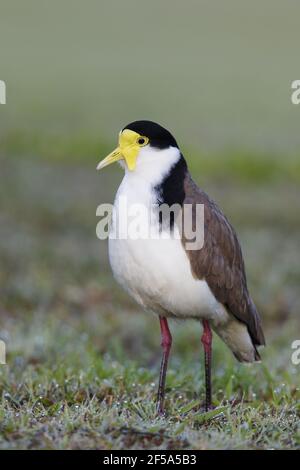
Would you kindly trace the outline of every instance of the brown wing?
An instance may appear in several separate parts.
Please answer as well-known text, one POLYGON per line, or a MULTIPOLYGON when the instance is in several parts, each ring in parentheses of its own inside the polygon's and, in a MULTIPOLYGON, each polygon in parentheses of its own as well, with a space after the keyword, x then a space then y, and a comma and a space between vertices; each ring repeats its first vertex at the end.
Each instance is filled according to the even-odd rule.
MULTIPOLYGON (((203 191, 194 183, 188 173, 185 178, 184 189, 185 187, 185 197, 184 204, 192 204, 193 208, 198 204, 204 204, 204 246, 199 250, 186 250, 186 252, 191 264, 191 269, 194 276, 200 279, 205 279, 217 300, 225 306, 237 319, 246 324, 254 345, 261 345, 265 344, 264 334, 263 334, 260 317, 252 300, 248 291, 243 258, 240 245, 235 232, 233 228, 227 219, 215 203, 211 200, 207 194, 203 191)), ((195 212, 193 212, 193 220, 195 220, 195 212)), ((187 241, 183 240, 184 247, 187 241)))

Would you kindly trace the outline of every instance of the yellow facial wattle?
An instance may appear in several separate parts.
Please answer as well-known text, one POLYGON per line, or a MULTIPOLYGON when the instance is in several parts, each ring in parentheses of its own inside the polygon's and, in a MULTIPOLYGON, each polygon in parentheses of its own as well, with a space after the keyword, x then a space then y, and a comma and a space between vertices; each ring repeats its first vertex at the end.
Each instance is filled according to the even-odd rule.
POLYGON ((101 169, 117 161, 124 159, 126 163, 129 170, 132 171, 136 168, 136 161, 141 147, 142 147, 148 144, 149 140, 148 138, 128 129, 124 129, 120 134, 119 139, 119 146, 98 164, 97 169, 101 169))

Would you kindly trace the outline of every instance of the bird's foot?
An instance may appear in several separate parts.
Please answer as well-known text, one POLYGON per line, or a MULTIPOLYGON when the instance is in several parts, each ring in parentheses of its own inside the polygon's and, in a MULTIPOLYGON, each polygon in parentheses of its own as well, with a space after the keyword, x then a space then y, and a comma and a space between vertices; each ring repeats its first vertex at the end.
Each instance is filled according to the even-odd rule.
POLYGON ((204 408, 204 412, 208 412, 216 408, 211 402, 209 403, 205 403, 203 407, 204 408))
POLYGON ((157 417, 166 417, 166 414, 165 409, 163 404, 159 402, 157 405, 156 409, 156 413, 157 417))

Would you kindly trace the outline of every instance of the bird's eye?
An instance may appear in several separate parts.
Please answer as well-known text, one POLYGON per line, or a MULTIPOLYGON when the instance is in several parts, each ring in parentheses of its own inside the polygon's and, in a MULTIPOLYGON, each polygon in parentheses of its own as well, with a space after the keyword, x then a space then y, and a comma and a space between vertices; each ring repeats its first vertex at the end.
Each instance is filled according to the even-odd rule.
POLYGON ((139 137, 137 140, 138 145, 143 146, 147 145, 147 144, 149 140, 148 138, 144 137, 139 137))

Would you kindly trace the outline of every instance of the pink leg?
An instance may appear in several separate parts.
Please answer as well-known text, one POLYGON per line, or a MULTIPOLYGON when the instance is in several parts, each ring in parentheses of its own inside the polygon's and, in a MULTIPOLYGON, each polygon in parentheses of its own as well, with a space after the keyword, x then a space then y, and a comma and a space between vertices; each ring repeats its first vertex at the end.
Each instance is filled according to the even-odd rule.
POLYGON ((201 339, 204 348, 205 360, 205 375, 206 389, 205 408, 207 412, 210 409, 212 404, 212 398, 211 375, 211 367, 212 345, 212 334, 210 326, 208 320, 203 320, 203 333, 201 339))
POLYGON ((157 410, 158 414, 163 415, 164 413, 164 407, 165 385, 167 368, 169 355, 172 343, 172 337, 168 325, 167 319, 164 317, 159 317, 160 322, 161 334, 161 345, 163 349, 163 355, 161 363, 159 382, 157 397, 157 410))

